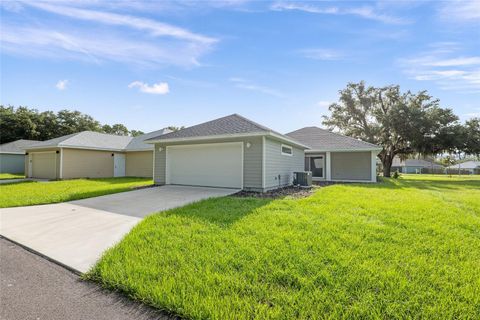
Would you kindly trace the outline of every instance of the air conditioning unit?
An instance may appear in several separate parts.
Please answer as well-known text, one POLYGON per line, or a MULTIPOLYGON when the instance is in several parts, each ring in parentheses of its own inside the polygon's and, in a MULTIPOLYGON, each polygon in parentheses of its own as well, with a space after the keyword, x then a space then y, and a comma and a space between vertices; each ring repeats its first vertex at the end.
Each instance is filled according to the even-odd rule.
POLYGON ((303 172, 294 172, 294 185, 297 185, 303 187, 311 187, 312 185, 312 172, 310 171, 305 171, 303 172))

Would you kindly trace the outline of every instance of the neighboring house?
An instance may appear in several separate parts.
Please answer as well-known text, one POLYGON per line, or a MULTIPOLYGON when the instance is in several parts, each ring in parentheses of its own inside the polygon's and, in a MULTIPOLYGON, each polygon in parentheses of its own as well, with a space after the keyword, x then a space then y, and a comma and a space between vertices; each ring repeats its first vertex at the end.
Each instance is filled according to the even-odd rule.
POLYGON ((25 153, 24 148, 39 142, 35 140, 29 140, 22 139, 0 145, 0 173, 19 173, 23 174, 25 167, 25 153))
POLYGON ((316 127, 306 127, 286 134, 290 137, 310 147, 305 153, 305 171, 312 171, 312 177, 314 181, 351 181, 376 182, 376 171, 377 155, 383 149, 376 145, 345 136, 323 129, 316 127))
POLYGON ((154 144, 154 182, 158 185, 171 184, 218 187, 242 189, 261 192, 292 184, 293 178, 293 172, 304 170, 304 150, 309 147, 286 136, 236 114, 224 117, 153 138, 147 141, 154 144))
POLYGON ((448 171, 450 172, 454 172, 457 170, 461 171, 461 173, 478 174, 480 174, 480 161, 468 161, 454 165, 448 167, 448 171))
POLYGON ((153 169, 153 147, 143 142, 153 136, 170 132, 167 128, 137 137, 120 136, 88 131, 84 131, 37 143, 25 148, 28 159, 24 169, 28 177, 50 179, 94 178, 130 176, 143 177, 151 177, 153 169))
POLYGON ((431 172, 433 168, 433 172, 439 172, 444 171, 445 167, 434 162, 430 160, 424 159, 410 159, 402 160, 397 156, 393 158, 391 170, 393 172, 398 171, 401 173, 422 173, 422 170, 426 170, 427 172, 431 172))

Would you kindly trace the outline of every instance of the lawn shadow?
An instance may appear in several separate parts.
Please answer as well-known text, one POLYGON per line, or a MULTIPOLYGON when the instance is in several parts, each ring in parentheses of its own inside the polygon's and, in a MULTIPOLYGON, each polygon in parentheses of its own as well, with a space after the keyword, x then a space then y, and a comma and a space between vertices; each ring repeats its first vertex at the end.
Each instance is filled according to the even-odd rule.
POLYGON ((470 179, 472 180, 453 180, 449 181, 447 177, 443 180, 425 178, 420 180, 410 179, 405 179, 401 177, 398 179, 390 178, 386 178, 380 177, 379 182, 375 183, 371 183, 357 184, 365 188, 382 189, 412 189, 433 190, 458 190, 463 188, 470 189, 480 189, 480 180, 470 179))
POLYGON ((204 200, 182 207, 165 211, 162 214, 169 216, 191 217, 197 219, 223 227, 227 227, 241 219, 253 213, 260 208, 267 205, 275 199, 261 198, 236 197, 226 196, 228 197, 214 198, 204 200))

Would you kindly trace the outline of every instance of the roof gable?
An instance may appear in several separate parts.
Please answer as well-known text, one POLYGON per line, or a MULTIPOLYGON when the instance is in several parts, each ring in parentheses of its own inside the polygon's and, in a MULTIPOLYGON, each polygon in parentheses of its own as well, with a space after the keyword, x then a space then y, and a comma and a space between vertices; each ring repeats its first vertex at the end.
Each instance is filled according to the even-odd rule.
POLYGON ((379 146, 336 133, 330 131, 313 126, 311 127, 305 127, 289 133, 286 135, 310 147, 312 151, 334 151, 338 150, 347 151, 349 150, 354 151, 358 151, 365 150, 365 151, 382 149, 379 146))
POLYGON ((213 120, 189 127, 180 130, 155 137, 153 137, 149 140, 153 140, 162 139, 160 140, 204 137, 208 137, 224 135, 244 134, 265 132, 272 132, 272 130, 256 123, 237 114, 234 114, 213 120))

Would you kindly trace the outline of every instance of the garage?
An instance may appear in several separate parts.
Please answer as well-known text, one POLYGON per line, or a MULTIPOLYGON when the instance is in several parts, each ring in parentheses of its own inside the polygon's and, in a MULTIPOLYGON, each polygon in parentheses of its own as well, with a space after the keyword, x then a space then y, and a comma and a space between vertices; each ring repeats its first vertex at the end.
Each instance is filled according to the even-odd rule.
POLYGON ((56 172, 56 151, 46 152, 30 153, 32 170, 32 177, 43 179, 57 179, 56 172))
POLYGON ((166 183, 170 184, 234 188, 243 189, 243 142, 234 142, 232 143, 222 143, 166 146, 166 183))

